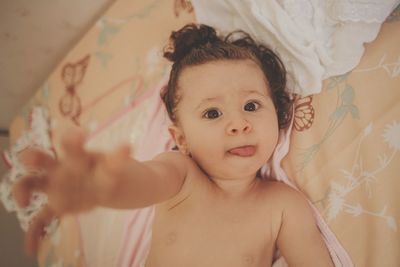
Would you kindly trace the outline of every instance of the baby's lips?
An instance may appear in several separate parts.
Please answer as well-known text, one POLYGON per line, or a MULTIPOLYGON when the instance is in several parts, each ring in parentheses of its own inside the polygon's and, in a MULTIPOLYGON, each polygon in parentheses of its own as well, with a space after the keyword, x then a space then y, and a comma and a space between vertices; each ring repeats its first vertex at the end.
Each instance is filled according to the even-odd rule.
POLYGON ((231 154, 238 156, 245 157, 249 157, 254 155, 256 151, 256 147, 251 145, 247 145, 249 146, 243 146, 234 148, 229 150, 228 152, 231 154))

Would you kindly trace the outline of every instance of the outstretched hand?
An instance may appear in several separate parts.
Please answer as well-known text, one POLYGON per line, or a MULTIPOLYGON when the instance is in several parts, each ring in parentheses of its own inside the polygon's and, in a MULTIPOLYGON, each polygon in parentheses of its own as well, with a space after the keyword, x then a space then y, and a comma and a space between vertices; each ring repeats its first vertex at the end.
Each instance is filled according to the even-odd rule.
POLYGON ((44 234, 44 229, 54 217, 59 217, 68 213, 75 213, 89 210, 102 203, 102 198, 109 197, 115 190, 116 178, 121 170, 125 158, 129 157, 130 151, 129 146, 122 146, 111 153, 107 154, 92 152, 87 151, 84 147, 86 136, 82 131, 71 131, 69 134, 64 136, 61 141, 61 157, 55 158, 45 152, 35 149, 28 149, 20 154, 21 159, 27 170, 27 175, 21 178, 15 185, 13 189, 14 196, 19 206, 26 207, 29 203, 33 192, 42 192, 47 194, 48 198, 48 204, 41 209, 32 221, 28 229, 26 237, 26 249, 29 254, 36 253, 39 241, 44 234))
POLYGON ((61 148, 62 155, 57 160, 47 153, 36 149, 28 149, 22 152, 20 157, 27 170, 27 174, 16 183, 13 189, 14 196, 18 204, 22 207, 27 206, 34 191, 47 193, 49 203, 49 208, 55 213, 61 215, 61 214, 82 211, 93 207, 93 197, 89 186, 96 164, 99 159, 99 155, 85 151, 84 147, 85 135, 80 132, 74 132, 62 139, 61 148))

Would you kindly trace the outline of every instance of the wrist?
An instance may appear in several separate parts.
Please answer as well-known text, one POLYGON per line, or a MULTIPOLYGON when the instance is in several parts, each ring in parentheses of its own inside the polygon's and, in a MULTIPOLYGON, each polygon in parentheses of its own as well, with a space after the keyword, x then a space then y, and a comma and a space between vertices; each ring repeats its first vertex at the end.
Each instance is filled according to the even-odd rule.
POLYGON ((94 199, 94 206, 109 206, 112 201, 116 197, 118 190, 118 181, 122 175, 122 171, 111 168, 109 162, 107 162, 107 157, 104 153, 96 156, 93 167, 90 184, 91 184, 89 189, 91 197, 94 199))

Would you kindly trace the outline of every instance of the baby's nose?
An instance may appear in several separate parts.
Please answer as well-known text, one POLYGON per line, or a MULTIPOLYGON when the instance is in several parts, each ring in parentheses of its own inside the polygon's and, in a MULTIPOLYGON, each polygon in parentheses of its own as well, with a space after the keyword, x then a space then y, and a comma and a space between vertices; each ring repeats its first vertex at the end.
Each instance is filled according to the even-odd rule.
POLYGON ((246 120, 242 118, 240 119, 235 119, 235 120, 230 122, 227 127, 227 134, 230 135, 235 135, 243 133, 247 133, 251 132, 252 128, 252 125, 246 120))

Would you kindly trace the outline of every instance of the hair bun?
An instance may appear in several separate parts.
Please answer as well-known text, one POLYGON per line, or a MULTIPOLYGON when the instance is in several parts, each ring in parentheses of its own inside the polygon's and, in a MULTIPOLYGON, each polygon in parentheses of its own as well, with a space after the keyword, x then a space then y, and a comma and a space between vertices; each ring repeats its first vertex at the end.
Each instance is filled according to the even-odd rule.
POLYGON ((164 57, 173 62, 179 61, 186 55, 194 48, 200 47, 205 45, 210 44, 216 43, 219 39, 216 32, 214 28, 208 26, 203 24, 189 24, 177 31, 173 31, 170 36, 170 44, 164 52, 164 57))

